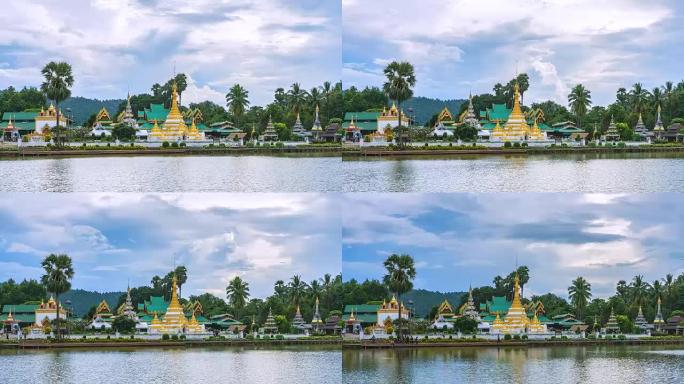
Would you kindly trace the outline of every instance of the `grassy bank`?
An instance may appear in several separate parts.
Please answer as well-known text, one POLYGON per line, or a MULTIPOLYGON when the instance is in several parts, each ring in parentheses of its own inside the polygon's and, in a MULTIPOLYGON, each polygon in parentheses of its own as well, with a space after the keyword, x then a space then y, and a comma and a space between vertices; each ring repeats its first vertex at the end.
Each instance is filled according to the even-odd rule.
POLYGON ((493 148, 478 146, 467 146, 449 147, 441 146, 408 148, 401 150, 394 148, 364 148, 352 149, 346 148, 341 152, 343 157, 353 158, 364 157, 387 157, 410 156, 438 156, 461 155, 526 155, 549 154, 613 154, 636 153, 679 153, 684 154, 684 146, 670 146, 646 145, 637 147, 550 147, 546 148, 530 147, 493 148))
POLYGON ((88 348, 98 349, 101 348, 112 348, 131 347, 135 348, 198 347, 216 346, 237 347, 264 347, 287 346, 305 346, 309 345, 324 346, 335 346, 343 344, 341 338, 317 338, 290 340, 264 339, 246 340, 248 339, 231 340, 150 340, 119 338, 121 339, 77 340, 69 340, 61 342, 42 340, 24 340, 17 342, 6 342, 0 343, 0 349, 49 349, 88 348))
POLYGON ((154 148, 122 146, 99 147, 70 147, 61 149, 53 148, 32 148, 28 147, 4 149, 0 150, 0 158, 65 157, 78 157, 93 156, 97 157, 112 156, 158 156, 163 155, 188 156, 199 155, 203 156, 212 155, 262 155, 266 156, 281 155, 312 156, 339 156, 340 146, 317 146, 295 147, 242 147, 238 148, 222 147, 206 147, 202 148, 184 147, 154 148))
POLYGON ((620 346, 641 345, 679 345, 684 346, 684 337, 654 337, 645 339, 605 339, 553 340, 530 340, 526 341, 520 340, 504 340, 500 341, 478 340, 451 340, 409 343, 394 343, 390 341, 360 342, 347 342, 343 343, 343 348, 354 349, 359 349, 418 348, 474 348, 529 347, 552 347, 575 346, 616 345, 620 346))

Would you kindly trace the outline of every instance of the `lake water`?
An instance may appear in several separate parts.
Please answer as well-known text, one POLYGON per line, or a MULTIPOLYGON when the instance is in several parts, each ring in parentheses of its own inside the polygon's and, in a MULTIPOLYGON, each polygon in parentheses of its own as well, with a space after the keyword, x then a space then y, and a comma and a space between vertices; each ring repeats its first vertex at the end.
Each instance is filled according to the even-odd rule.
POLYGON ((94 383, 98 384, 121 383, 167 384, 172 383, 262 383, 266 384, 285 383, 310 384, 341 383, 341 350, 326 347, 290 348, 272 349, 234 348, 144 349, 75 350, 18 352, 14 351, 0 351, 0 383, 7 384, 46 383, 94 383))
POLYGON ((343 160, 342 176, 346 190, 355 191, 420 192, 585 192, 661 192, 684 191, 684 154, 627 154, 613 155, 585 154, 581 155, 554 155, 504 156, 500 155, 482 156, 466 155, 454 157, 372 158, 361 160, 343 160))
POLYGON ((0 160, 0 191, 33 192, 199 192, 205 191, 222 192, 332 192, 342 190, 341 180, 338 176, 341 162, 340 157, 260 156, 118 156, 112 157, 57 158, 51 159, 0 160))
POLYGON ((343 384, 380 382, 395 383, 552 383, 556 384, 575 383, 627 384, 632 383, 681 383, 684 377, 684 349, 660 346, 656 347, 593 347, 515 348, 428 348, 409 350, 344 350, 343 355, 343 384))
POLYGON ((209 191, 224 192, 491 192, 503 191, 518 192, 661 192, 684 191, 684 154, 626 154, 612 155, 587 154, 583 155, 478 156, 397 158, 342 159, 337 157, 267 156, 132 156, 10 160, 0 160, 0 191, 33 192, 195 192, 209 191))

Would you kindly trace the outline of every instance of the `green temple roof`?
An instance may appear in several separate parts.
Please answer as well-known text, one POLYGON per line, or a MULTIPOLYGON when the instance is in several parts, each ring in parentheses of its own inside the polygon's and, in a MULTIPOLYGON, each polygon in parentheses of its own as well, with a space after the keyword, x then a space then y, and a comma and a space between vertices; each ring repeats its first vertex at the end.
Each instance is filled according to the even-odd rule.
POLYGON ((363 304, 359 305, 346 305, 344 309, 344 313, 349 315, 352 311, 356 314, 357 313, 372 313, 377 314, 377 312, 380 308, 382 306, 375 304, 363 304))
POLYGON ((381 113, 382 112, 346 112, 344 116, 344 122, 351 121, 353 117, 356 122, 371 121, 377 124, 377 120, 381 113))
MULTIPOLYGON (((376 131, 377 129, 377 122, 363 121, 355 121, 355 125, 362 131, 376 131)), ((349 127, 350 123, 345 121, 341 126, 345 129, 349 127)))
POLYGON ((2 117, 2 121, 9 121, 10 119, 14 122, 15 121, 30 121, 34 122, 36 117, 40 113, 36 112, 4 112, 2 117))
POLYGON ((5 314, 13 313, 13 315, 19 313, 33 313, 40 306, 36 304, 5 304, 2 308, 2 313, 5 314))

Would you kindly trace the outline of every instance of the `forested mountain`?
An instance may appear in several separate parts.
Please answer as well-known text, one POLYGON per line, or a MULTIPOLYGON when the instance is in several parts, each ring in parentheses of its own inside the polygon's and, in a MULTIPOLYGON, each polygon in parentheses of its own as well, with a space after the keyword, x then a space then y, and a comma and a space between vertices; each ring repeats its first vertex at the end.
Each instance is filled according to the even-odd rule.
POLYGON ((119 109, 120 104, 126 100, 120 99, 109 99, 105 100, 93 99, 78 96, 67 99, 59 105, 64 113, 68 113, 66 109, 71 108, 71 115, 76 125, 84 124, 92 114, 97 113, 103 106, 107 109, 113 119, 116 116, 114 116, 119 109))
POLYGON ((87 313, 91 307, 100 303, 104 299, 109 305, 112 311, 116 310, 115 306, 119 302, 119 298, 126 293, 124 292, 103 292, 103 293, 78 289, 72 289, 59 297, 60 300, 65 306, 67 301, 71 301, 71 305, 70 309, 73 309, 75 315, 80 317, 87 313))
POLYGON ((446 298, 456 312, 457 308, 461 301, 462 296, 466 294, 465 292, 445 292, 445 293, 420 289, 415 289, 401 296, 401 300, 408 306, 409 299, 414 301, 414 310, 417 317, 426 317, 430 312, 432 308, 439 305, 446 298))

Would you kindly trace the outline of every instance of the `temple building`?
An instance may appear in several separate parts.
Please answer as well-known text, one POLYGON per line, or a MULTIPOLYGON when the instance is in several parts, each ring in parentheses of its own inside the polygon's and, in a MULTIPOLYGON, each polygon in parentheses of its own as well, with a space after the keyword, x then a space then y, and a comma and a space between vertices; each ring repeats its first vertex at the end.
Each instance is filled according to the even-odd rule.
POLYGON ((177 281, 175 273, 172 280, 171 295, 171 299, 162 318, 158 318, 158 312, 154 310, 154 316, 148 328, 148 333, 155 334, 196 334, 205 332, 204 325, 199 323, 193 310, 189 320, 186 316, 185 312, 179 301, 177 293, 177 281))
POLYGON ((496 313, 496 317, 490 328, 490 333, 515 334, 547 333, 546 325, 541 323, 535 312, 532 319, 529 318, 527 312, 521 303, 520 292, 519 278, 516 272, 514 281, 513 300, 504 318, 502 319, 499 312, 496 313))
POLYGON ((634 325, 639 328, 643 330, 646 330, 653 327, 649 325, 643 313, 642 308, 640 305, 639 308, 638 313, 634 320, 634 325))
POLYGON ((148 141, 155 141, 159 142, 168 141, 200 141, 204 140, 204 135, 200 133, 193 119, 191 127, 187 126, 184 117, 179 110, 178 101, 178 96, 176 83, 174 81, 172 92, 171 107, 161 127, 157 126, 157 119, 154 120, 154 126, 148 137, 148 141))
POLYGON ((261 141, 266 142, 273 142, 278 141, 278 135, 273 123, 272 120, 271 116, 269 114, 269 119, 265 130, 261 136, 261 141))
MULTIPOLYGON (((397 127, 399 123, 398 110, 394 102, 388 110, 385 106, 381 112, 374 111, 356 112, 345 112, 344 119, 342 127, 345 129, 347 140, 353 140, 349 133, 360 133, 360 137, 366 137, 372 135, 378 136, 393 132, 397 127)), ((410 126, 410 118, 402 112, 401 121, 402 126, 406 127, 410 126)))
POLYGON ((468 299, 464 306, 462 315, 466 317, 479 323, 481 320, 479 313, 476 309, 475 306, 472 294, 472 286, 469 289, 468 299))
POLYGON ((634 128, 634 133, 639 136, 643 139, 647 139, 653 136, 653 132, 649 131, 645 124, 644 124, 641 113, 639 113, 638 120, 634 128))
MULTIPOLYGON (((28 111, 22 112, 9 111, 3 113, 0 123, 0 129, 2 129, 3 135, 7 140, 18 140, 19 137, 27 136, 32 137, 43 137, 49 133, 57 125, 56 110, 53 104, 49 104, 51 105, 46 109, 42 107, 39 112, 28 111)), ((67 116, 60 111, 59 118, 60 126, 66 127, 70 122, 67 116)))
POLYGON ((661 107, 659 104, 657 108, 657 112, 656 121, 653 130, 653 135, 658 139, 662 139, 665 129, 661 119, 661 107))
POLYGON ((620 328, 615 315, 614 310, 611 306, 611 312, 608 320, 605 327, 605 332, 608 333, 618 333, 620 332, 620 328))
POLYGON ((303 125, 301 121, 299 112, 298 111, 296 118, 295 124, 293 125, 292 132, 293 135, 301 138, 305 138, 312 135, 311 134, 311 133, 306 130, 303 125))
POLYGON ((319 301, 318 297, 316 297, 314 313, 311 323, 312 328, 314 332, 321 332, 324 324, 321 317, 319 310, 319 301))
MULTIPOLYGON (((347 123, 343 123, 343 126, 346 125, 345 130, 345 140, 353 142, 357 142, 361 140, 363 136, 364 132, 361 127, 356 124, 355 117, 354 115, 351 115, 351 120, 347 123)), ((345 120, 347 115, 345 114, 345 120)), ((372 133, 372 131, 368 133, 372 133)))
POLYGON ((430 327, 434 329, 453 329, 454 325, 452 320, 455 320, 456 316, 450 303, 445 299, 439 306, 434 320, 430 327))
POLYGON ((317 103, 315 110, 314 121, 311 130, 311 134, 313 137, 314 141, 322 141, 322 135, 323 131, 320 120, 319 115, 319 107, 317 103))
POLYGON ((541 131, 536 118, 532 126, 529 125, 526 118, 521 109, 519 87, 516 81, 514 93, 513 107, 503 126, 500 125, 500 122, 497 118, 495 128, 491 131, 490 141, 533 141, 546 140, 546 135, 541 131))
POLYGON ((402 319, 406 319, 410 318, 409 310, 405 307, 403 303, 399 303, 394 295, 393 295, 391 300, 387 303, 384 299, 381 306, 377 311, 377 325, 384 326, 385 321, 389 318, 392 321, 396 321, 399 317, 399 307, 401 304, 401 315, 402 319))
POLYGON ((88 328, 98 330, 107 330, 112 328, 112 323, 114 319, 114 315, 111 310, 107 302, 103 299, 98 305, 96 309, 91 322, 88 326, 88 328))
POLYGON ((273 315, 272 312, 271 308, 269 308, 269 312, 265 324, 264 322, 263 333, 268 334, 274 334, 278 332, 278 328, 273 315))
POLYGON ((291 325, 294 330, 298 332, 303 333, 312 327, 310 325, 306 324, 300 310, 300 306, 298 305, 297 304, 296 311, 296 312, 293 319, 292 320, 291 325))
POLYGON ((659 295, 657 302, 656 314, 653 323, 655 330, 660 331, 665 324, 664 318, 663 318, 661 310, 661 299, 659 295))
POLYGON ((347 321, 351 317, 352 313, 358 322, 364 327, 376 325, 378 324, 378 311, 381 307, 381 304, 378 302, 368 302, 370 303, 363 304, 345 305, 342 317, 342 321, 347 321))
MULTIPOLYGON (((47 302, 41 301, 40 305, 35 309, 35 325, 42 325, 43 321, 46 319, 51 322, 56 319, 57 315, 56 311, 57 303, 53 297, 51 296, 47 302)), ((66 319, 67 313, 62 304, 60 302, 59 307, 59 317, 62 319, 66 319)))
POLYGON ((611 116, 611 120, 607 130, 604 135, 604 140, 607 141, 619 141, 620 139, 620 134, 615 124, 613 116, 611 116))

